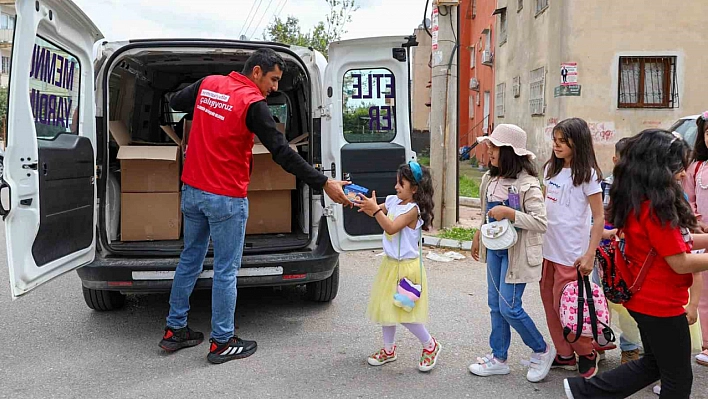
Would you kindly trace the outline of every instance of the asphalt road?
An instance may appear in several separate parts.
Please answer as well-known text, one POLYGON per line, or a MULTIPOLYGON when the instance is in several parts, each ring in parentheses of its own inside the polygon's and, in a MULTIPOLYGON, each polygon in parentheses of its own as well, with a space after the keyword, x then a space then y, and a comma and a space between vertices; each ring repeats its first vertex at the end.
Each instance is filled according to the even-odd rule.
MULTIPOLYGON (((302 289, 256 289, 240 291, 237 312, 237 333, 245 338, 258 340, 259 349, 253 357, 213 366, 206 361, 208 343, 167 356, 158 347, 168 308, 168 295, 130 296, 126 309, 105 313, 91 311, 84 305, 79 278, 72 272, 15 301, 10 300, 5 252, 2 245, 0 276, 0 397, 15 398, 222 398, 363 398, 436 397, 459 398, 563 398, 562 379, 575 373, 553 370, 544 382, 536 384, 527 383, 520 361, 530 355, 515 333, 510 354, 511 375, 481 379, 468 373, 467 364, 488 351, 487 341, 490 328, 483 266, 471 260, 442 263, 428 262, 431 310, 430 330, 444 347, 437 368, 428 374, 419 373, 416 368, 420 353, 419 343, 404 329, 398 330, 399 361, 376 368, 366 365, 366 357, 381 346, 380 329, 366 320, 364 315, 369 288, 379 260, 372 251, 342 255, 341 285, 338 297, 330 304, 313 304, 302 299, 302 289)), ((202 291, 193 297, 190 325, 208 334, 210 323, 210 296, 202 291)), ((538 286, 528 286, 525 298, 526 308, 547 336, 538 286)), ((708 398, 708 368, 695 366, 694 398, 708 398)), ((606 369, 619 365, 619 350, 610 352, 601 368, 606 369)), ((648 388, 633 397, 655 398, 648 388)))

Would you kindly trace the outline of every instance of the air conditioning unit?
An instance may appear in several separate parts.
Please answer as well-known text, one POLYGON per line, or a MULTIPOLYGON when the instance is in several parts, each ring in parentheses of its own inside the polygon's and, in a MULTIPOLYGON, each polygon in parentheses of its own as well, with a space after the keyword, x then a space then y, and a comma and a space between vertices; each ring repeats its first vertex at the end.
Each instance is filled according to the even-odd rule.
POLYGON ((484 50, 482 53, 482 64, 491 66, 493 62, 493 53, 489 50, 484 50))
POLYGON ((479 91, 480 87, 480 85, 478 79, 473 77, 473 78, 470 79, 469 84, 469 88, 470 90, 479 91))

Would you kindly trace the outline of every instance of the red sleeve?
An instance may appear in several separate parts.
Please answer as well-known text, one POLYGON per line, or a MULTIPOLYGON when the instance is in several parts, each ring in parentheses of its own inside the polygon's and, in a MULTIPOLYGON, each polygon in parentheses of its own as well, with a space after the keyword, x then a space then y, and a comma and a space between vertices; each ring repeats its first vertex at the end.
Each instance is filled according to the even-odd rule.
POLYGON ((644 227, 651 245, 660 257, 667 257, 690 251, 690 247, 683 237, 679 227, 672 227, 668 224, 663 225, 655 217, 651 217, 645 214, 644 221, 644 227))

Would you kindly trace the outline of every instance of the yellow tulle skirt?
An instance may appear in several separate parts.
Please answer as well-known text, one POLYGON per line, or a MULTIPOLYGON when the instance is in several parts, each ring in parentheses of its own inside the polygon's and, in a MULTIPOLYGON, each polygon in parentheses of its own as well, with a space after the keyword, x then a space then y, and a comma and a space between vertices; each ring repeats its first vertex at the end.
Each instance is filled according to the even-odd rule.
POLYGON ((377 323, 385 326, 396 325, 402 323, 426 323, 428 319, 428 287, 425 269, 421 270, 419 258, 398 261, 384 255, 384 257, 373 284, 367 309, 367 317, 377 323), (410 313, 401 308, 394 305, 393 297, 397 290, 399 278, 407 278, 417 285, 422 285, 421 296, 410 313))

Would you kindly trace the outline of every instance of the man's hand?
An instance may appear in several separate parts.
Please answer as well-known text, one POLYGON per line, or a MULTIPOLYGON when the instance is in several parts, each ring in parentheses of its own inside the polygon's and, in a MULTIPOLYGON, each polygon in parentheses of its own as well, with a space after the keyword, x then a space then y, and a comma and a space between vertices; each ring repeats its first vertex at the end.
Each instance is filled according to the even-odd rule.
POLYGON ((344 186, 351 184, 351 182, 345 181, 340 181, 329 179, 325 185, 324 184, 323 190, 328 197, 334 202, 351 208, 353 205, 349 198, 344 194, 343 189, 344 186))

